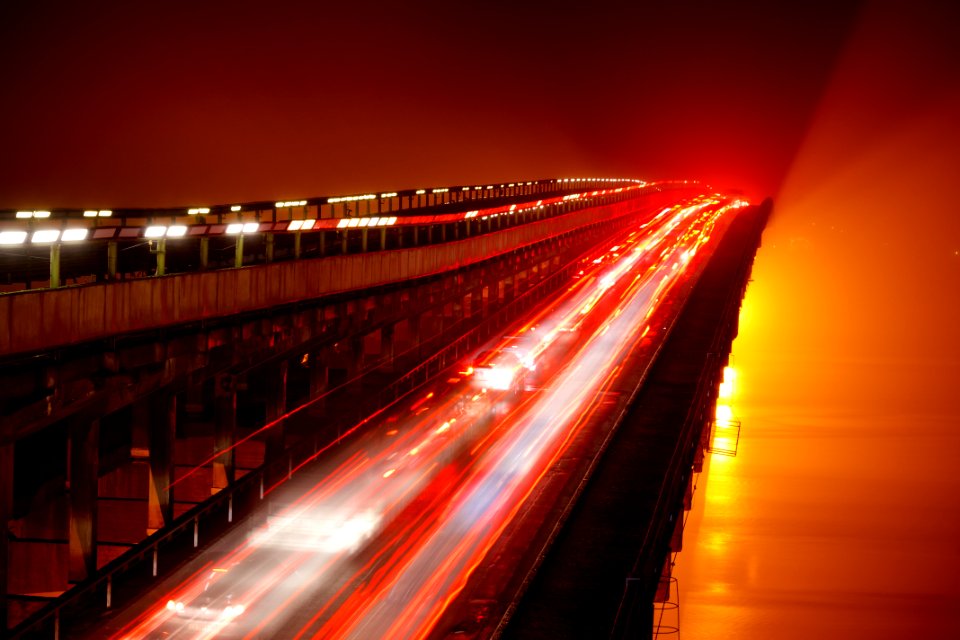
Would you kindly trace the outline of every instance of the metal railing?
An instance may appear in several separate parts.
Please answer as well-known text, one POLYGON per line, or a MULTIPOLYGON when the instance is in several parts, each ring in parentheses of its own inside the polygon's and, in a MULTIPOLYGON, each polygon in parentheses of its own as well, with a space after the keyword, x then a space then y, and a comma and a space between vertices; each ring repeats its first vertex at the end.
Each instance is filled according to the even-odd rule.
MULTIPOLYGON (((658 191, 696 186, 682 181, 628 184, 581 181, 537 181, 538 192, 520 191, 494 199, 453 201, 405 211, 363 214, 340 208, 329 211, 319 204, 299 206, 300 202, 256 203, 270 208, 228 210, 240 205, 196 209, 209 212, 190 215, 184 209, 146 213, 142 210, 121 210, 106 220, 96 217, 79 227, 72 217, 18 219, 7 222, 0 218, 0 283, 0 294, 114 281, 265 264, 278 261, 362 253, 449 242, 539 220, 583 208, 658 191)), ((450 188, 438 195, 461 193, 450 188)))

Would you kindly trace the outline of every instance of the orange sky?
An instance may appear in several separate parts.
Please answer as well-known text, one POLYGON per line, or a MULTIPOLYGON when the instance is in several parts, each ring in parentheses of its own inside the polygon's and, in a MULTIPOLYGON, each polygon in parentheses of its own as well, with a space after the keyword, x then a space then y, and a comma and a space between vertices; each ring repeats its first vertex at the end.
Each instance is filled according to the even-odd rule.
POLYGON ((764 2, 556 1, 547 5, 489 0, 482 2, 350 3, 147 0, 132 2, 93 1, 76 4, 0 3, 0 71, 5 99, 0 102, 0 208, 102 207, 184 205, 283 199, 384 189, 580 175, 700 179, 765 196, 775 192, 791 161, 855 13, 856 1, 842 0, 825 12, 815 6, 764 2))

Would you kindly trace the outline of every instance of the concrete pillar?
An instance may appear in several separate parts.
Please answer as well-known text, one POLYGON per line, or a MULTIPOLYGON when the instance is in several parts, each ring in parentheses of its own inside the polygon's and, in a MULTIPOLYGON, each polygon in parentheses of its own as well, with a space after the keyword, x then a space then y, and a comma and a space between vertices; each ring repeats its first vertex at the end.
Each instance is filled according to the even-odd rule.
POLYGON ((107 244, 107 274, 110 280, 115 280, 117 276, 118 252, 118 243, 115 241, 109 241, 107 244))
POLYGON ((319 231, 319 250, 320 256, 326 256, 326 231, 319 231))
POLYGON ((273 262, 274 258, 275 236, 271 233, 266 234, 264 239, 265 243, 265 262, 269 263, 273 262))
POLYGON ((214 452, 223 452, 213 460, 211 494, 216 493, 232 484, 235 479, 235 453, 233 449, 236 439, 236 377, 228 374, 222 374, 217 376, 215 383, 214 400, 215 409, 214 442, 214 452))
POLYGON ((368 251, 368 228, 362 228, 361 231, 361 251, 365 253, 368 251))
POLYGON ((148 535, 173 521, 173 492, 171 485, 173 478, 173 456, 176 421, 176 396, 163 390, 134 405, 132 432, 132 454, 135 459, 145 459, 149 463, 148 486, 148 510, 146 531, 148 535))
POLYGON ((671 555, 667 554, 664 565, 659 580, 656 592, 653 600, 654 602, 663 603, 670 601, 670 588, 672 573, 671 555))
MULTIPOLYGON (((273 422, 286 412, 286 399, 288 364, 285 359, 272 367, 266 376, 264 383, 264 391, 266 395, 266 409, 265 416, 267 423, 273 422)), ((269 428, 266 432, 265 461, 269 462, 279 457, 283 453, 285 446, 285 429, 282 421, 269 428)))
POLYGON ((10 540, 9 529, 9 522, 12 515, 14 494, 13 490, 14 470, 14 444, 0 444, 0 633, 5 633, 8 625, 8 606, 7 595, 8 591, 9 555, 10 540))
POLYGON ((414 225, 412 231, 412 243, 414 247, 418 246, 419 240, 418 235, 419 237, 419 225, 414 225))
POLYGON ((394 339, 395 325, 391 324, 381 327, 380 332, 380 341, 381 359, 384 364, 384 369, 388 371, 393 371, 393 360, 395 356, 395 344, 394 339))
POLYGON ((209 237, 205 236, 200 238, 200 269, 203 270, 207 269, 208 265, 209 257, 209 237))
POLYGON ((79 583, 94 574, 97 568, 97 508, 99 461, 99 420, 78 418, 71 421, 69 428, 68 453, 69 460, 68 473, 69 506, 68 525, 68 582, 79 583))
POLYGON ((55 242, 50 245, 50 279, 50 288, 56 288, 60 286, 60 258, 61 246, 59 242, 55 242))
POLYGON ((236 235, 235 253, 234 260, 234 267, 239 268, 243 266, 243 235, 244 234, 240 233, 236 235))
POLYGON ((166 238, 159 238, 157 241, 155 253, 156 253, 156 265, 155 276, 163 276, 166 272, 166 238))
POLYGON ((294 259, 299 259, 301 255, 301 231, 294 231, 294 244, 293 255, 294 259))
POLYGON ((379 231, 380 231, 380 250, 382 251, 386 249, 386 234, 387 230, 386 227, 381 227, 379 231))
POLYGON ((670 551, 674 553, 682 551, 683 523, 684 510, 680 510, 678 514, 675 515, 675 524, 670 543, 670 551))
POLYGON ((348 252, 348 233, 349 233, 347 229, 343 229, 341 232, 341 253, 345 256, 348 252))
POLYGON ((310 360, 309 379, 309 397, 312 399, 322 394, 327 390, 328 382, 328 368, 322 358, 320 353, 311 354, 310 360))

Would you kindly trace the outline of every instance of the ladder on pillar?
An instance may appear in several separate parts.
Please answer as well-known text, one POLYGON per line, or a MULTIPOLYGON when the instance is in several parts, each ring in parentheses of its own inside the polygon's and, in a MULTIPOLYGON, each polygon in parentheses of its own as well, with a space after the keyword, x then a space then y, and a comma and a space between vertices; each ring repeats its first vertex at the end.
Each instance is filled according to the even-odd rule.
POLYGON ((740 434, 741 424, 740 420, 731 418, 732 419, 718 420, 714 421, 712 437, 707 451, 712 454, 716 454, 735 457, 737 452, 740 434))

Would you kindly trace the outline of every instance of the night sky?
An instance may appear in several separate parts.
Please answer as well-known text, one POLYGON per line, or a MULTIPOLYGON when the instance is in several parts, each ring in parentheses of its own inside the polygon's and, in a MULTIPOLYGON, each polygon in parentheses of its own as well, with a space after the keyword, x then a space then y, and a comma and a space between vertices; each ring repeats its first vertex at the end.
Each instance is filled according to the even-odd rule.
POLYGON ((57 9, 32 2, 5 2, 0 9, 0 208, 187 206, 427 186, 569 176, 692 178, 777 201, 758 258, 734 355, 745 385, 736 410, 744 422, 742 453, 706 481, 702 525, 681 554, 684 636, 731 639, 960 637, 960 408, 960 206, 960 2, 921 0, 865 3, 557 2, 546 5, 469 1, 408 5, 177 2, 81 3, 57 9))
POLYGON ((180 205, 286 198, 381 189, 581 175, 701 179, 720 187, 738 187, 758 197, 777 193, 857 14, 854 3, 829 3, 829 11, 806 2, 787 9, 776 3, 648 2, 531 4, 506 2, 342 3, 165 2, 47 4, 9 1, 0 8, 0 71, 5 99, 0 102, 0 206, 9 207, 180 205))

